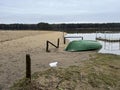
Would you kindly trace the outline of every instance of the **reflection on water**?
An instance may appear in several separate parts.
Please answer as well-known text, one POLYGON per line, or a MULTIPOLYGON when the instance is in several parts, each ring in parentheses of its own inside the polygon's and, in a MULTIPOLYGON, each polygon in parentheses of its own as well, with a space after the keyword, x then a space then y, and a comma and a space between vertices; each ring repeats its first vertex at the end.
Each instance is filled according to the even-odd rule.
MULTIPOLYGON (((97 33, 99 34, 93 33, 83 33, 79 34, 75 33, 76 34, 69 34, 65 35, 65 37, 69 37, 72 36, 70 37, 75 36, 82 36, 84 40, 94 40, 97 38, 95 37, 100 37, 110 39, 120 39, 120 33, 116 33, 112 34, 113 33, 108 34, 104 35, 106 34, 97 33)), ((98 52, 101 53, 107 53, 120 55, 120 42, 117 42, 113 43, 109 42, 99 41, 102 45, 102 49, 98 52)), ((76 40, 81 40, 81 38, 66 38, 71 41, 76 40)))

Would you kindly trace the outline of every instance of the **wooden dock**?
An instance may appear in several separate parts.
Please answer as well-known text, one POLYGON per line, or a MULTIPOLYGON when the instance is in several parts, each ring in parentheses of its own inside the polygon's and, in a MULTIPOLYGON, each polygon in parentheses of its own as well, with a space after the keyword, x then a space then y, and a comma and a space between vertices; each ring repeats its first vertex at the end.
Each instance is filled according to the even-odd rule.
POLYGON ((101 38, 96 38, 96 40, 98 40, 108 42, 120 42, 120 39, 107 39, 103 38, 99 37, 101 38))

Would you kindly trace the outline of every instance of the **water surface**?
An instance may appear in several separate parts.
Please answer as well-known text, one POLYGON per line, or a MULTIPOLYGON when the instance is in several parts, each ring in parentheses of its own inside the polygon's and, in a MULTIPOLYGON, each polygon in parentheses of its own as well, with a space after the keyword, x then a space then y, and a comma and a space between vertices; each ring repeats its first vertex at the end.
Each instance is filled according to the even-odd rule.
MULTIPOLYGON (((72 36, 70 37, 74 36, 74 37, 78 36, 82 36, 84 40, 96 40, 96 37, 99 37, 109 39, 120 39, 120 33, 110 33, 106 34, 102 33, 96 33, 98 34, 94 33, 76 33, 72 34, 68 34, 64 36, 66 37, 68 37, 72 36)), ((99 53, 104 53, 115 54, 120 55, 120 42, 112 43, 110 42, 98 41, 99 42, 102 44, 102 49, 99 50, 99 53)), ((81 38, 66 38, 71 41, 76 40, 81 40, 81 38)))

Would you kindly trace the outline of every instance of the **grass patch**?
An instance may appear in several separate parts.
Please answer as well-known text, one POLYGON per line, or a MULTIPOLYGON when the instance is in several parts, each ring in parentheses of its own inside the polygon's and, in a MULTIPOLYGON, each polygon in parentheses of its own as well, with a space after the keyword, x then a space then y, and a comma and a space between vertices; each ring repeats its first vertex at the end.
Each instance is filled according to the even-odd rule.
POLYGON ((26 81, 28 80, 23 79, 16 83, 11 87, 11 90, 81 90, 79 89, 84 90, 104 90, 120 90, 120 56, 114 55, 113 55, 96 54, 92 57, 90 54, 90 60, 86 60, 81 62, 82 66, 70 66, 66 68, 51 68, 47 70, 39 72, 34 73, 32 76, 32 81, 30 84, 26 84, 26 81))

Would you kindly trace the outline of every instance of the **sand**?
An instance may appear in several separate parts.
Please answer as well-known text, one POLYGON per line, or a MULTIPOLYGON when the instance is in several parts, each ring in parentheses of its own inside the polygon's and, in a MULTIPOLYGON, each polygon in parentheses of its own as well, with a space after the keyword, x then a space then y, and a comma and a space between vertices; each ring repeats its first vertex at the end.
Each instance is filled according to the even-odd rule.
POLYGON ((90 59, 89 58, 89 55, 97 52, 90 52, 92 51, 86 52, 68 52, 64 51, 64 47, 65 48, 67 44, 65 46, 63 43, 63 34, 62 32, 48 31, 34 31, 28 30, 30 31, 0 31, 0 90, 9 90, 10 86, 14 84, 13 83, 24 77, 25 77, 26 59, 26 54, 30 54, 32 63, 31 68, 32 66, 32 73, 43 70, 49 68, 49 63, 57 61, 58 63, 58 67, 66 67, 72 65, 81 65, 81 61, 90 59), (61 48, 57 49, 52 46, 49 47, 50 53, 46 52, 46 41, 48 40, 56 44, 58 38, 60 38, 60 47, 61 48))

